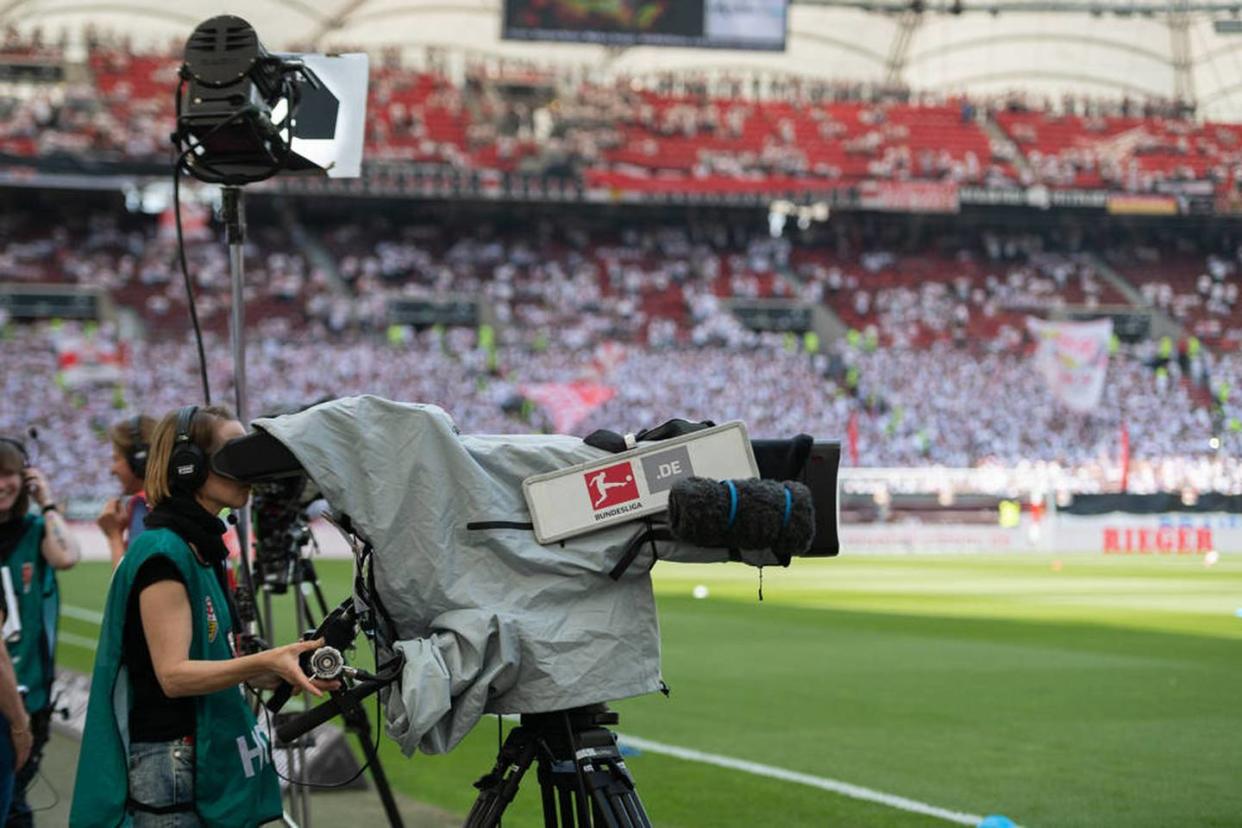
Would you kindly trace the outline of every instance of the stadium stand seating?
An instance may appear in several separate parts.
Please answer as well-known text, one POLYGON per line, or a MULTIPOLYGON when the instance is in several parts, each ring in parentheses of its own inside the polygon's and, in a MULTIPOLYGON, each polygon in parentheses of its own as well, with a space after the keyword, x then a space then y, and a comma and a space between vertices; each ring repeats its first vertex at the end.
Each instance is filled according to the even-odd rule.
MULTIPOLYGON (((1242 126, 1195 122, 1149 106, 1146 113, 1085 115, 1009 106, 1005 100, 864 98, 850 85, 795 90, 800 99, 770 99, 651 89, 624 78, 602 86, 558 76, 538 76, 542 99, 522 102, 479 71, 462 86, 429 69, 409 69, 384 59, 372 71, 367 152, 370 159, 441 164, 457 169, 498 175, 521 170, 579 177, 590 188, 721 194, 812 191, 870 180, 937 181, 973 184, 1042 183, 1061 188, 1105 188, 1147 193, 1170 182, 1207 181, 1220 192, 1233 192, 1233 168, 1242 157, 1242 126), (1023 157, 1008 159, 983 128, 990 118, 1018 148, 1023 157)), ((86 80, 0 97, 0 153, 31 157, 61 153, 97 159, 153 161, 166 156, 165 138, 171 130, 177 56, 171 53, 131 53, 124 47, 98 43, 90 50, 86 80)), ((0 50, 0 57, 59 61, 58 50, 10 42, 0 50)))

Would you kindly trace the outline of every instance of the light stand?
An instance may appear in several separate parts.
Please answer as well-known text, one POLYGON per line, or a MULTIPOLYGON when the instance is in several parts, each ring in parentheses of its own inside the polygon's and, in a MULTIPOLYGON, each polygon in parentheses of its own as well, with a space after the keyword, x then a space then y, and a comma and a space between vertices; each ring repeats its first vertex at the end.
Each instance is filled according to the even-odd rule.
MULTIPOLYGON (((245 266, 244 262, 246 230, 243 188, 237 185, 224 185, 222 189, 222 216, 226 231, 230 268, 232 305, 230 319, 230 338, 234 376, 235 413, 242 423, 249 422, 246 371, 245 304, 245 266)), ((236 528, 241 558, 239 566, 243 585, 252 596, 256 595, 250 556, 251 507, 247 505, 238 510, 236 528)), ((307 786, 288 785, 288 819, 301 828, 310 828, 310 790, 307 786)), ((256 615, 258 637, 274 636, 275 622, 270 592, 264 588, 262 608, 256 615)), ((306 765, 306 741, 300 740, 284 747, 287 756, 286 767, 304 772, 306 765)), ((302 593, 295 588, 295 630, 300 629, 306 614, 302 593)))
MULTIPOLYGON (((232 301, 230 325, 236 416, 244 423, 248 422, 245 327, 245 246, 246 230, 243 185, 293 171, 335 177, 358 177, 361 168, 368 76, 366 55, 281 54, 267 51, 251 25, 239 17, 221 15, 199 23, 187 41, 176 94, 177 129, 171 137, 177 149, 176 183, 183 170, 203 182, 222 185, 222 213, 228 248, 232 301)), ((258 597, 251 559, 252 514, 249 505, 237 511, 235 524, 240 547, 240 579, 253 607, 258 597)), ((245 639, 275 641, 274 616, 270 590, 264 588, 263 603, 249 614, 245 639)), ((308 786, 289 786, 289 817, 305 828, 310 822, 308 786)), ((303 629, 303 620, 310 617, 300 579, 306 570, 300 567, 295 574, 295 632, 303 629)), ((305 769, 306 742, 287 747, 290 766, 305 769)), ((198 330, 191 285, 182 244, 181 259, 196 335, 198 330)), ((200 333, 198 337, 205 401, 210 398, 200 333)), ((180 212, 177 206, 178 239, 181 243, 180 212)))
MULTIPOLYGON (((233 364, 236 417, 244 424, 247 420, 247 389, 245 369, 245 350, 244 251, 246 230, 243 191, 239 185, 222 186, 222 216, 226 230, 226 240, 229 252, 232 304, 230 322, 230 336, 233 364)), ((255 593, 249 557, 250 509, 248 505, 238 510, 236 527, 240 550, 240 567, 242 583, 252 597, 255 593)), ((259 617, 257 633, 260 638, 264 637, 270 618, 259 617)))

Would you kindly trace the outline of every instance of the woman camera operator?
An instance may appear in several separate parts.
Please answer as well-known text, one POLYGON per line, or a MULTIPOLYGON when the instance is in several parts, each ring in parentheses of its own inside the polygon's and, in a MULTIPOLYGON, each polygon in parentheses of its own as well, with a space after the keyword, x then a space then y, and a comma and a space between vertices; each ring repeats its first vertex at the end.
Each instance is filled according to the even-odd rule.
POLYGON ((122 497, 109 498, 96 521, 108 540, 113 568, 118 564, 126 548, 144 529, 144 520, 149 511, 145 493, 146 468, 152 432, 155 426, 154 418, 136 415, 109 427, 108 434, 112 449, 111 473, 121 485, 122 497))
POLYGON ((18 685, 25 688, 24 707, 29 716, 30 734, 16 732, 27 723, 7 716, 15 745, 28 738, 33 742, 28 758, 14 782, 8 825, 32 825, 34 820, 25 793, 35 778, 49 733, 52 708, 51 688, 54 677, 54 642, 59 610, 59 597, 54 570, 71 568, 81 558, 78 545, 65 524, 44 474, 31 463, 23 443, 0 437, 0 562, 8 572, 14 604, 6 609, 21 622, 21 631, 7 646, 18 685), (38 508, 38 514, 30 512, 31 500, 38 508))
POLYGON ((337 684, 310 681, 299 666, 299 654, 322 645, 322 641, 296 643, 251 655, 237 656, 234 646, 234 613, 227 587, 225 566, 228 553, 222 538, 226 526, 217 516, 225 507, 240 508, 249 500, 249 486, 210 471, 210 456, 228 440, 244 435, 243 427, 226 408, 188 406, 164 417, 154 431, 146 481, 152 509, 145 532, 132 543, 116 569, 110 585, 95 665, 70 824, 84 826, 115 826, 130 818, 134 825, 255 825, 281 817, 280 793, 267 742, 238 686, 245 683, 272 688, 282 679, 317 696, 337 684))

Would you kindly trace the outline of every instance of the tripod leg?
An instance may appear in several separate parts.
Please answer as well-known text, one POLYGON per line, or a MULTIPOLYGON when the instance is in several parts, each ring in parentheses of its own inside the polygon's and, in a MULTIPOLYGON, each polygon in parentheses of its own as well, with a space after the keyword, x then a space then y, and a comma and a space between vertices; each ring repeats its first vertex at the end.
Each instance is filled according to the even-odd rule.
POLYGON ((347 730, 356 736, 364 755, 364 759, 372 777, 391 828, 403 828, 403 822, 381 760, 371 736, 372 730, 370 720, 360 701, 355 701, 342 707, 342 720, 347 730))
POLYGON ((557 828, 562 825, 571 828, 574 824, 572 801, 567 792, 557 786, 550 769, 550 760, 541 755, 538 761, 537 779, 540 786, 542 807, 545 828, 557 828))
POLYGON ((371 740, 368 727, 366 732, 356 731, 366 761, 379 795, 391 828, 403 828, 404 824, 383 766, 374 745, 371 740))
POLYGON ((611 828, 650 828, 650 823, 637 794, 634 782, 616 745, 615 736, 604 728, 597 728, 579 734, 576 757, 592 799, 597 824, 611 828))
POLYGON ((312 558, 302 556, 299 560, 299 577, 302 584, 309 585, 322 615, 326 616, 330 610, 325 597, 312 558))
POLYGON ((490 828, 497 825, 505 810, 515 797, 522 778, 536 755, 537 743, 519 726, 511 731, 500 751, 493 769, 474 784, 480 792, 464 824, 465 828, 490 828))
MULTIPOLYGON (((545 828, 651 828, 651 823, 636 792, 634 781, 622 757, 614 735, 601 724, 616 724, 616 716, 601 705, 545 714, 523 714, 521 727, 512 732, 510 739, 521 730, 529 747, 525 760, 527 764, 537 753, 545 828)), ((475 785, 482 790, 496 787, 510 744, 507 740, 493 772, 475 785)), ((467 826, 492 826, 494 822, 469 821, 467 826)))

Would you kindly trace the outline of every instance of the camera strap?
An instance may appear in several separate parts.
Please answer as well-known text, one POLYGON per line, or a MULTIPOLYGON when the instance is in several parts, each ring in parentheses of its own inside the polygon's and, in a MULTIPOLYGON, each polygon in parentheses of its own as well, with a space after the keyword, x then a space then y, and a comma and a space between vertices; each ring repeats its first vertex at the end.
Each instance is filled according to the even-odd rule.
POLYGON ((355 596, 361 599, 372 613, 373 621, 372 628, 378 649, 392 651, 392 642, 396 640, 396 627, 380 596, 375 584, 374 565, 372 558, 373 548, 369 542, 364 542, 364 547, 355 570, 355 596), (364 580, 364 563, 366 563, 364 580))
POLYGON ((615 581, 620 579, 637 558, 646 544, 650 543, 653 567, 658 558, 657 542, 667 542, 675 540, 666 526, 656 526, 649 520, 645 520, 646 528, 630 539, 626 546, 621 558, 609 573, 609 577, 615 581))

